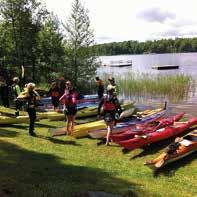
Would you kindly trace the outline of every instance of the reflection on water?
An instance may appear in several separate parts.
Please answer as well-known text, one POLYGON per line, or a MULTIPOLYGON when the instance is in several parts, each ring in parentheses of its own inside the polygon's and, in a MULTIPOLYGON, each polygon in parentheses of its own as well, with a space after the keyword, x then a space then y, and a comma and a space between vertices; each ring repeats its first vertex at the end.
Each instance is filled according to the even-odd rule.
POLYGON ((138 73, 146 73, 154 75, 170 75, 183 74, 191 76, 195 81, 195 82, 192 88, 188 90, 188 95, 183 95, 183 99, 174 98, 170 98, 166 96, 160 97, 152 95, 140 96, 128 95, 122 95, 123 99, 135 100, 137 105, 142 106, 146 105, 147 106, 153 106, 157 107, 163 105, 164 101, 168 100, 169 106, 173 113, 185 111, 187 116, 197 116, 197 81, 196 83, 197 75, 197 53, 178 53, 176 54, 162 54, 140 55, 132 55, 110 56, 103 56, 99 58, 104 64, 108 64, 112 61, 116 61, 121 60, 125 61, 128 60, 132 60, 133 64, 132 67, 117 68, 107 67, 101 67, 97 69, 97 73, 101 76, 105 73, 108 75, 119 76, 123 76, 129 72, 138 73), (151 66, 156 64, 161 64, 159 65, 170 64, 179 65, 180 69, 168 70, 156 70, 151 68, 151 66))

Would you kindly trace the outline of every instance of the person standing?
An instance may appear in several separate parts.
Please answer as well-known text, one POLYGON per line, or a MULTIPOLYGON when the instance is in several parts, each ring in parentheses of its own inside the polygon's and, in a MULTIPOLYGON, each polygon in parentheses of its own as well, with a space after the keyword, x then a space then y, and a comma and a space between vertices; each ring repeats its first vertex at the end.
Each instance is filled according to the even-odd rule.
POLYGON ((40 97, 38 93, 34 90, 35 86, 35 84, 33 83, 29 83, 28 82, 27 87, 25 94, 22 92, 17 98, 17 99, 22 100, 28 101, 27 102, 27 110, 29 117, 30 121, 29 128, 29 133, 31 136, 35 136, 36 135, 34 130, 34 126, 36 119, 36 109, 37 103, 40 99, 40 97))
POLYGON ((19 116, 19 112, 22 108, 23 102, 17 99, 17 98, 21 93, 21 89, 19 85, 20 80, 19 79, 18 77, 14 77, 13 80, 12 90, 14 98, 15 106, 16 110, 15 115, 18 116, 19 116))
POLYGON ((66 82, 63 76, 61 76, 59 80, 60 80, 59 83, 60 90, 61 96, 63 95, 65 90, 66 86, 65 87, 66 82))
POLYGON ((117 119, 118 119, 119 115, 122 111, 121 107, 119 103, 118 99, 114 93, 115 89, 114 86, 110 85, 108 85, 107 90, 107 95, 103 96, 100 101, 98 109, 98 116, 100 116, 101 107, 103 106, 104 116, 104 120, 106 124, 107 128, 106 145, 109 145, 110 136, 112 133, 113 128, 117 119))
POLYGON ((74 90, 70 81, 67 81, 66 84, 65 92, 60 99, 60 103, 63 104, 64 104, 65 109, 64 110, 67 120, 67 135, 71 135, 73 131, 74 127, 74 124, 75 116, 77 112, 77 92, 74 90))
POLYGON ((59 102, 60 96, 61 94, 60 89, 57 84, 57 82, 52 82, 51 87, 48 93, 49 96, 51 97, 52 103, 54 107, 54 111, 57 111, 58 109, 59 104, 60 100, 59 102))
POLYGON ((102 80, 97 76, 95 79, 96 80, 96 84, 98 89, 97 88, 97 93, 100 100, 103 96, 104 92, 104 84, 102 80))
POLYGON ((108 80, 109 81, 109 85, 115 86, 114 87, 114 95, 118 96, 120 92, 119 86, 116 84, 115 79, 114 77, 109 77, 108 80))
POLYGON ((2 76, 0 76, 0 92, 2 103, 4 107, 9 108, 10 104, 9 106, 9 89, 4 77, 2 76))

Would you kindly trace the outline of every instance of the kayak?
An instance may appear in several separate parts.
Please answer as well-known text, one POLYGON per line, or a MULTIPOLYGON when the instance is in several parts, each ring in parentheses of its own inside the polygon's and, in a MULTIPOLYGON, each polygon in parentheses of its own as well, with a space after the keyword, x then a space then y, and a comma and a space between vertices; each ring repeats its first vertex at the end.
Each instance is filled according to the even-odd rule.
POLYGON ((130 150, 142 147, 152 143, 160 141, 177 135, 182 133, 188 129, 192 126, 197 125, 197 117, 189 119, 189 121, 185 122, 176 122, 172 125, 174 126, 168 126, 164 128, 158 129, 154 132, 143 135, 135 136, 134 138, 122 141, 116 142, 125 148, 126 149, 130 150))
MULTIPOLYGON (((47 119, 54 116, 59 115, 57 112, 37 112, 36 115, 37 115, 37 119, 47 119)), ((0 107, 0 113, 3 115, 11 117, 9 118, 15 117, 15 112, 16 112, 15 110, 10 108, 0 107)), ((19 112, 20 116, 28 116, 28 113, 25 111, 21 111, 19 112)))
POLYGON ((162 118, 153 122, 147 123, 140 125, 136 125, 127 129, 127 128, 123 130, 124 131, 118 134, 112 134, 110 137, 114 143, 115 142, 126 140, 132 138, 136 135, 141 135, 151 133, 157 130, 158 129, 162 128, 166 126, 171 125, 176 121, 178 121, 183 117, 185 113, 183 112, 173 116, 172 116, 168 118, 162 118))
POLYGON ((29 123, 29 116, 20 116, 12 118, 13 117, 4 116, 0 116, 0 125, 5 125, 16 124, 25 123, 29 123))
POLYGON ((154 159, 150 161, 148 161, 144 164, 155 170, 156 169, 160 168, 170 163, 180 159, 196 151, 197 151, 197 130, 195 130, 186 135, 182 138, 176 138, 174 143, 169 145, 166 149, 166 151, 154 159))
MULTIPOLYGON (((13 109, 0 106, 0 112, 2 115, 9 116, 15 116, 15 114, 16 110, 13 109)), ((27 112, 23 111, 20 111, 20 115, 24 115, 23 116, 27 115, 27 112)))
MULTIPOLYGON (((98 107, 99 99, 97 95, 86 95, 81 99, 77 100, 77 109, 81 109, 85 107, 98 107)), ((50 111, 54 110, 54 108, 52 102, 51 97, 43 97, 45 98, 41 98, 41 100, 39 102, 39 107, 38 107, 40 111, 50 111)), ((63 105, 61 105, 59 106, 62 111, 63 109, 63 105)))
MULTIPOLYGON (((76 118, 80 118, 87 117, 96 116, 98 112, 98 108, 96 107, 87 107, 89 108, 85 108, 80 110, 79 109, 76 115, 76 118)), ((121 106, 123 110, 129 110, 124 114, 123 112, 122 117, 124 118, 130 116, 134 111, 134 107, 133 103, 129 103, 121 105, 121 106), (129 109, 130 107, 130 111, 129 109)), ((61 120, 65 120, 65 115, 62 113, 56 113, 53 115, 48 116, 49 120, 54 121, 61 120)))
MULTIPOLYGON (((150 110, 150 116, 147 112, 147 115, 142 118, 136 117, 135 116, 127 120, 126 122, 118 123, 114 127, 112 133, 115 134, 120 133, 129 129, 130 128, 134 127, 137 124, 142 124, 152 122, 163 116, 164 116, 167 111, 167 109, 159 108, 158 109, 150 110)), ((93 138, 102 138, 106 137, 107 132, 106 127, 89 131, 88 130, 88 135, 93 138)))

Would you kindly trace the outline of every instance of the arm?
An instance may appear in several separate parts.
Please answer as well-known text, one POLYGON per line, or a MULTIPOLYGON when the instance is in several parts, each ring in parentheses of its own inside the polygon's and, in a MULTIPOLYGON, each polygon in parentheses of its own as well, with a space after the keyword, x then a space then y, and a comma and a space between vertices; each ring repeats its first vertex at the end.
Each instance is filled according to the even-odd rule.
POLYGON ((114 103, 119 114, 122 113, 122 109, 118 99, 117 98, 116 96, 114 99, 114 103))
POLYGON ((59 100, 62 105, 65 104, 65 94, 63 94, 60 98, 59 100))
POLYGON ((72 103, 75 104, 77 103, 77 93, 75 91, 72 95, 72 103))
POLYGON ((34 94, 36 95, 36 101, 39 101, 41 99, 39 94, 37 94, 39 93, 34 90, 34 94))
POLYGON ((104 97, 102 97, 99 104, 98 109, 98 115, 100 115, 100 111, 102 106, 104 102, 104 97))

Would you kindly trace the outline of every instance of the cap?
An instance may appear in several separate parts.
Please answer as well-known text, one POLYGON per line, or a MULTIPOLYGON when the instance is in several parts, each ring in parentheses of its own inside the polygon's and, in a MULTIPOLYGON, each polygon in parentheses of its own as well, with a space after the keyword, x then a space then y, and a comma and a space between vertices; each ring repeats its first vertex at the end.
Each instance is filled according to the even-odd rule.
POLYGON ((111 81, 115 81, 114 77, 109 77, 108 80, 111 81))
POLYGON ((19 81, 19 78, 18 77, 14 77, 13 80, 14 82, 19 81))
POLYGON ((30 88, 34 88, 35 86, 35 84, 33 83, 28 83, 27 86, 28 90, 30 88))

